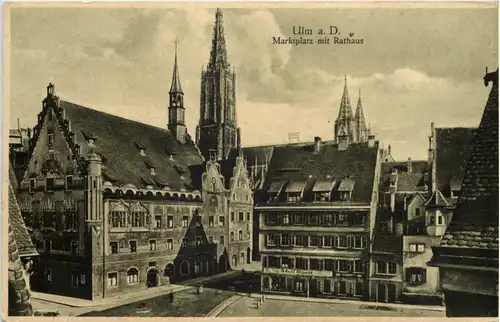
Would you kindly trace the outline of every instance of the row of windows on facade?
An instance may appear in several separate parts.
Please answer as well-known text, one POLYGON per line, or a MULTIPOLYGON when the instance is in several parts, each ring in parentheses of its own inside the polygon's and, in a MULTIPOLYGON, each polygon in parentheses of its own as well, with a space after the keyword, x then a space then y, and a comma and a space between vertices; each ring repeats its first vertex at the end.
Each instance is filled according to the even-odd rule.
MULTIPOLYGON (((85 285, 86 281, 86 276, 84 273, 78 274, 80 273, 71 273, 71 285, 76 288, 80 286, 81 285, 85 285)), ((50 268, 45 270, 45 280, 48 284, 52 283, 52 272, 50 268)))
MULTIPOLYGON (((326 192, 315 192, 311 201, 323 202, 334 201, 350 201, 352 198, 352 191, 340 191, 336 193, 326 192)), ((270 202, 284 201, 292 203, 299 203, 305 201, 309 201, 304 196, 302 192, 289 192, 285 194, 285 198, 281 198, 281 195, 277 193, 268 193, 270 202)))
POLYGON ((56 239, 52 240, 46 239, 44 240, 43 241, 43 251, 46 252, 57 251, 66 252, 70 252, 75 255, 79 253, 79 242, 74 240, 65 239, 61 240, 56 239))
MULTIPOLYGON (((327 296, 329 295, 350 296, 359 297, 363 295, 364 284, 363 281, 356 281, 342 280, 340 281, 328 279, 322 280, 311 279, 309 283, 317 283, 316 286, 319 294, 327 296)), ((273 292, 283 292, 306 293, 308 288, 311 288, 304 278, 291 278, 279 276, 273 276, 268 278, 264 278, 264 282, 263 285, 264 289, 273 292)))
POLYGON ((263 266, 270 268, 284 268, 308 270, 344 272, 360 273, 364 273, 365 269, 365 262, 361 260, 347 260, 325 259, 306 258, 298 257, 288 257, 266 256, 263 260, 263 266))
POLYGON ((266 234, 266 246, 273 247, 281 247, 285 246, 294 247, 328 248, 343 248, 347 249, 351 248, 356 249, 367 249, 367 236, 345 235, 330 235, 326 236, 293 234, 266 234))
POLYGON ((265 224, 270 226, 279 225, 300 225, 323 226, 366 226, 366 215, 358 213, 354 213, 350 214, 346 213, 297 213, 293 214, 279 213, 265 213, 265 224))
POLYGON ((47 228, 54 229, 58 231, 63 230, 76 230, 78 226, 78 218, 76 212, 65 212, 61 213, 45 212, 42 215, 38 212, 23 212, 22 215, 25 223, 27 227, 38 229, 42 229, 47 228))
MULTIPOLYGON (((207 242, 210 244, 215 244, 219 243, 222 245, 224 244, 225 240, 224 236, 219 236, 219 239, 214 238, 214 236, 208 236, 206 241, 201 236, 195 236, 195 240, 190 240, 187 238, 182 238, 181 246, 184 247, 201 245, 207 242)), ((116 241, 109 243, 110 247, 110 254, 118 254, 120 249, 127 249, 132 253, 138 252, 138 246, 137 241, 133 240, 128 240, 128 247, 120 247, 120 243, 116 241)), ((241 241, 246 240, 250 237, 244 234, 243 230, 239 230, 237 235, 233 232, 230 233, 230 241, 241 241)), ((157 240, 153 239, 149 239, 149 251, 157 251, 157 240)), ((166 250, 174 250, 174 239, 169 237, 166 241, 166 250)))
MULTIPOLYGON (((149 225, 148 220, 148 214, 144 212, 131 212, 133 213, 119 212, 111 212, 109 215, 109 223, 112 228, 142 227, 145 227, 149 225)), ((171 215, 166 215, 166 222, 164 222, 164 217, 161 215, 155 215, 154 227, 155 229, 170 228, 175 228, 175 216, 171 215)), ((180 224, 181 227, 185 228, 189 227, 189 216, 182 216, 182 220, 180 224)), ((215 220, 216 216, 208 216, 208 227, 215 227, 215 220)), ((202 215, 196 215, 194 224, 198 227, 202 225, 202 215)), ((225 226, 225 216, 219 216, 217 224, 220 228, 225 226)), ((238 212, 238 222, 245 222, 245 212, 238 212)), ((236 221, 236 216, 234 212, 231 212, 231 222, 236 221)), ((246 221, 250 221, 250 213, 246 212, 246 221)))
MULTIPOLYGON (((78 181, 84 181, 80 180, 74 180, 73 175, 68 175, 63 178, 49 177, 41 180, 45 181, 44 187, 46 192, 50 192, 54 191, 58 187, 64 187, 67 191, 71 191, 71 190, 78 181)), ((37 185, 39 180, 35 178, 30 178, 29 181, 29 189, 28 187, 30 193, 34 192, 37 188, 37 185)))

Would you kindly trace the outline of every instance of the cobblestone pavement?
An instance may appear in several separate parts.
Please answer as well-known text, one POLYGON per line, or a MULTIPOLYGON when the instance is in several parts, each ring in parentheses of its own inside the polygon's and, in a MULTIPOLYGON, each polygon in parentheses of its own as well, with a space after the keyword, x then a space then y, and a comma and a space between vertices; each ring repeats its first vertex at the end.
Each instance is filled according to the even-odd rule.
POLYGON ((376 303, 362 302, 358 304, 346 303, 326 303, 306 302, 290 301, 278 299, 266 299, 262 307, 256 308, 257 299, 249 297, 242 297, 223 310, 218 316, 221 317, 299 317, 303 316, 324 317, 333 317, 337 316, 350 317, 445 317, 445 312, 439 311, 426 310, 417 308, 398 308, 377 306, 376 303))

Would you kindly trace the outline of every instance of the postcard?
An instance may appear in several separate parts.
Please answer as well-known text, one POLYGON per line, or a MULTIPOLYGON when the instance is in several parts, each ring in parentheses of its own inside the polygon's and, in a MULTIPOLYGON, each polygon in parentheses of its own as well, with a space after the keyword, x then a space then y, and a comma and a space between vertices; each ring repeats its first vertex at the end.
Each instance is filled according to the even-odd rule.
POLYGON ((3 282, 5 319, 56 317, 240 318, 365 320, 479 318, 498 318, 498 3, 346 3, 132 2, 126 3, 10 3, 4 6, 3 153, 3 282))

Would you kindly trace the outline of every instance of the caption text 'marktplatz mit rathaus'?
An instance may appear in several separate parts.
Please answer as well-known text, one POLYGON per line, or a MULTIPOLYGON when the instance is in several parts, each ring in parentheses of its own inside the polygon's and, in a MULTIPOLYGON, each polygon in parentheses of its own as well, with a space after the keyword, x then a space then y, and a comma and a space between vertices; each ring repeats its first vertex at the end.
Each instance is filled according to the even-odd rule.
MULTIPOLYGON (((194 141, 188 133, 185 122, 184 93, 182 89, 176 51, 168 107, 168 128, 158 128, 60 100, 50 83, 34 129, 14 129, 10 131, 10 159, 9 176, 16 210, 9 207, 10 223, 15 231, 20 256, 29 275, 29 287, 36 291, 94 300, 166 285, 177 281, 239 269, 257 259, 261 259, 261 292, 314 297, 359 299, 368 301, 442 304, 440 268, 426 264, 433 258, 433 247, 441 246, 458 202, 477 128, 440 128, 431 124, 427 159, 398 162, 392 158, 390 146, 384 150, 367 127, 360 94, 353 114, 346 80, 331 141, 316 137, 312 142, 242 148, 236 113, 236 74, 228 62, 221 10, 217 9, 209 62, 201 74, 200 116, 194 141), (13 219, 17 212, 22 218, 13 219)), ((498 89, 498 72, 486 74, 494 83, 490 98, 494 104, 498 89)))

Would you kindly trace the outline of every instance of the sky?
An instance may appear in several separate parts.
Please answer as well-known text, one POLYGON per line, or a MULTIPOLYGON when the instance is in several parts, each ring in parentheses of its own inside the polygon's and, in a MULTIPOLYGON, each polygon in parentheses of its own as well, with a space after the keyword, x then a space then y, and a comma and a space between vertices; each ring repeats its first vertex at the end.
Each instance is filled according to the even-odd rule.
MULTIPOLYGON (((289 132, 300 132, 300 141, 312 141, 316 135, 325 140, 333 139, 333 123, 337 116, 346 74, 351 104, 354 110, 361 90, 365 117, 377 138, 386 148, 390 143, 393 156, 397 159, 426 159, 430 123, 434 121, 437 127, 478 127, 489 91, 482 81, 487 66, 491 71, 498 67, 498 9, 430 8, 324 8, 317 9, 277 8, 223 9, 225 33, 229 60, 236 73, 237 96, 236 101, 238 123, 241 128, 243 146, 287 143, 289 132), (315 30, 337 26, 341 38, 353 32, 353 38, 363 38, 362 45, 273 45, 273 37, 293 37, 293 26, 301 26, 315 30)), ((185 103, 188 132, 194 137, 200 109, 200 77, 202 66, 208 64, 215 9, 204 6, 183 8, 39 8, 20 7, 11 9, 10 106, 10 125, 15 128, 18 117, 22 127, 34 126, 49 82, 53 82, 61 99, 138 121, 166 128, 168 121, 167 105, 174 58, 174 38, 178 38, 179 68, 185 103)))

